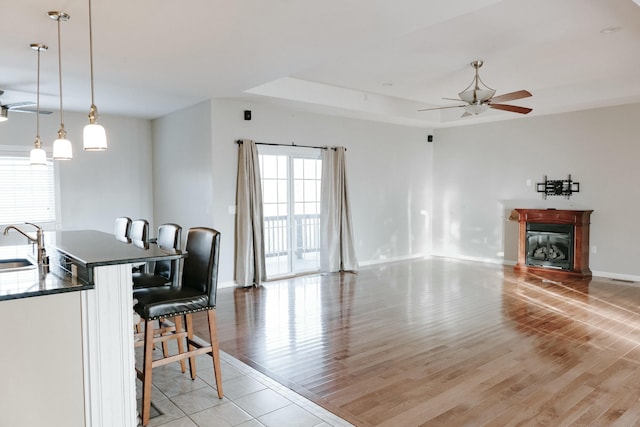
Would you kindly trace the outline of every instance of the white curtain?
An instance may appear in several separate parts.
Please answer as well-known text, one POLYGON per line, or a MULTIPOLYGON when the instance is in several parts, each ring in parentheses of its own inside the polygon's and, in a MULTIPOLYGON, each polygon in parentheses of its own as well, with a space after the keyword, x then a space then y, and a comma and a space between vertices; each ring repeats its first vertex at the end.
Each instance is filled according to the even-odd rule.
POLYGON ((243 140, 239 145, 236 207, 236 247, 235 280, 237 284, 245 287, 259 284, 266 279, 263 221, 263 210, 260 173, 257 148, 254 142, 250 140, 243 140))
POLYGON ((346 149, 342 147, 324 149, 322 156, 321 214, 320 219, 320 262, 321 270, 326 272, 349 271, 356 271, 358 266, 355 254, 353 239, 351 214, 347 188, 345 153, 346 149))

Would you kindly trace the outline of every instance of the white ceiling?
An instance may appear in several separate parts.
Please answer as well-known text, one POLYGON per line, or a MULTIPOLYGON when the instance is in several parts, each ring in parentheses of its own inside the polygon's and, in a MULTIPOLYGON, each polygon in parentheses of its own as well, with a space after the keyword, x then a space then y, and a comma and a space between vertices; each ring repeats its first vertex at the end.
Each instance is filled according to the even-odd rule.
MULTIPOLYGON (((522 117, 514 113, 493 110, 475 117, 460 119, 462 108, 420 113, 417 109, 458 104, 441 98, 455 96, 473 80, 472 60, 481 59, 486 62, 479 72, 485 83, 501 94, 527 88, 534 96, 508 103, 533 108, 529 116, 640 102, 640 6, 629 0, 236 0, 92 0, 96 104, 100 113, 150 118, 159 117, 210 98, 233 98, 288 105, 302 110, 433 128, 522 117), (602 29, 617 27, 619 31, 603 34, 602 29)), ((5 89, 1 104, 35 100, 37 54, 28 47, 33 42, 44 42, 50 49, 42 55, 41 108, 57 111, 58 99, 56 22, 46 17, 49 10, 63 10, 72 16, 62 24, 63 89, 65 110, 87 112, 90 103, 88 21, 88 0, 0 0, 2 11, 0 47, 0 89, 5 89)))

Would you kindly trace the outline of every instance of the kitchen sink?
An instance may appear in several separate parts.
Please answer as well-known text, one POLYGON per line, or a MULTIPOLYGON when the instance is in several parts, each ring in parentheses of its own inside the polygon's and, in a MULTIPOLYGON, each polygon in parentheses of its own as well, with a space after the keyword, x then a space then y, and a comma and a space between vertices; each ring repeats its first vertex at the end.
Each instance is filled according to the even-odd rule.
POLYGON ((35 264, 28 259, 24 258, 14 258, 10 259, 0 259, 0 272, 15 271, 27 270, 30 269, 35 268, 35 264))

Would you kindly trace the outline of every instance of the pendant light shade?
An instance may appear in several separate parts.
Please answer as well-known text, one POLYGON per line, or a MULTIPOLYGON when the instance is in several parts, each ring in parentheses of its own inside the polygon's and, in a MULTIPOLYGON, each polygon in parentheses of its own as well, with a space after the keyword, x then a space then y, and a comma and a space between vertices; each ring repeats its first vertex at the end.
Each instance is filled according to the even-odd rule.
POLYGON ((30 153, 30 164, 33 166, 46 166, 46 153, 42 147, 41 141, 39 133, 40 99, 40 55, 42 51, 46 51, 48 48, 46 45, 37 43, 32 43, 31 48, 37 51, 37 91, 36 114, 36 139, 34 143, 34 147, 30 153))
POLYGON ((96 122, 90 122, 90 123, 85 126, 83 132, 84 150, 89 151, 103 151, 107 149, 107 145, 106 132, 103 126, 96 122))
POLYGON ((55 11, 51 11, 47 13, 49 17, 57 22, 58 50, 58 63, 59 85, 60 117, 60 128, 58 132, 58 137, 53 144, 53 156, 54 160, 69 160, 73 158, 72 149, 72 144, 66 137, 66 132, 64 128, 64 116, 63 103, 62 80, 61 43, 60 29, 61 23, 70 19, 70 15, 64 12, 55 11))
POLYGON ((73 152, 72 145, 70 141, 64 137, 54 140, 53 145, 53 158, 56 160, 69 160, 73 158, 73 152))
POLYGON ((41 148, 41 141, 39 137, 37 137, 35 142, 34 147, 30 152, 30 166, 46 166, 47 164, 46 154, 45 150, 41 148))
POLYGON ((88 1, 89 21, 89 33, 90 55, 90 70, 91 92, 91 103, 89 115, 89 124, 85 126, 83 133, 83 146, 85 151, 102 151, 107 149, 106 130, 98 122, 98 111, 94 101, 94 83, 93 60, 92 20, 92 15, 91 0, 88 1))

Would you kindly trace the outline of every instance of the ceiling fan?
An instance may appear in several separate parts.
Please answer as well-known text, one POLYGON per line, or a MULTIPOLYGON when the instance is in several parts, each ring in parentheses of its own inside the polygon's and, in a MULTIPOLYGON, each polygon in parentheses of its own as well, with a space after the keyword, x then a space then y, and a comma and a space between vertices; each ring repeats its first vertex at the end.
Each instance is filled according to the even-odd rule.
POLYGON ((532 96, 532 94, 526 90, 521 90, 497 96, 495 96, 495 90, 489 87, 480 79, 478 70, 483 64, 483 60, 477 60, 470 63, 475 70, 475 77, 468 87, 458 94, 459 99, 447 98, 442 98, 445 99, 464 102, 464 104, 458 105, 432 108, 417 110, 420 111, 427 111, 454 108, 464 108, 465 112, 462 117, 480 114, 486 111, 490 108, 522 114, 528 114, 533 109, 513 105, 503 104, 500 102, 511 101, 532 96))
MULTIPOLYGON (((20 102, 8 104, 2 104, 0 101, 0 122, 8 120, 8 112, 11 111, 32 113, 36 113, 36 110, 32 108, 28 108, 37 105, 33 102, 20 102)), ((51 111, 39 110, 40 114, 51 114, 51 111)), ((4 90, 0 90, 0 96, 4 94, 4 90)))

